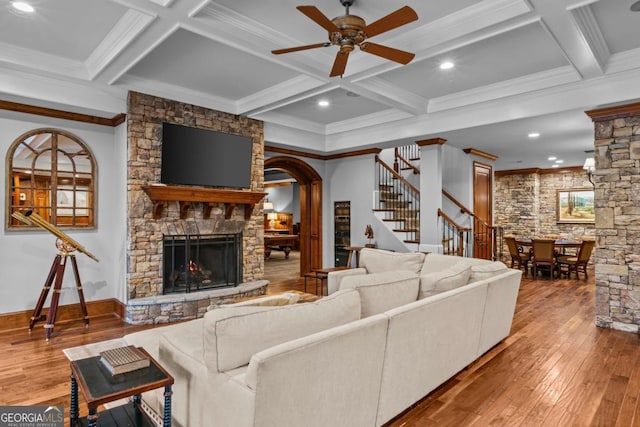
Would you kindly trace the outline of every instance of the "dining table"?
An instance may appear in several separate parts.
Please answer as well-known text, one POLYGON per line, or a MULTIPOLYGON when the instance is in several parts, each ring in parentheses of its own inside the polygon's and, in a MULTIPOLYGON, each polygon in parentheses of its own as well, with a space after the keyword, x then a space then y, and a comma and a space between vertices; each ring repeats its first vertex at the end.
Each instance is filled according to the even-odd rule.
MULTIPOLYGON (((564 252, 565 249, 570 248, 580 248, 582 243, 581 241, 566 239, 558 239, 554 241, 554 247, 560 249, 564 252)), ((516 245, 524 247, 531 247, 533 244, 533 238, 516 238, 516 245)))

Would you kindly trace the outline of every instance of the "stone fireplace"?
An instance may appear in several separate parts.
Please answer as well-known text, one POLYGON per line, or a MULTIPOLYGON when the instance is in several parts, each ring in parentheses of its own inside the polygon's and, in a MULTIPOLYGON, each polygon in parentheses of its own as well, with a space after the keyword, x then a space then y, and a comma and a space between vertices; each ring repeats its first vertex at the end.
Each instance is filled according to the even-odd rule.
MULTIPOLYGON (((260 192, 264 189, 263 167, 264 161, 263 122, 249 118, 130 91, 128 98, 127 125, 128 155, 127 188, 128 192, 127 213, 128 220, 127 249, 127 302, 125 320, 129 323, 156 323, 200 317, 209 305, 232 298, 265 293, 266 283, 263 279, 264 248, 262 242, 263 216, 260 192), (162 122, 167 122, 250 137, 253 141, 250 191, 234 191, 242 195, 254 195, 250 201, 230 202, 219 194, 225 190, 209 190, 217 197, 186 198, 157 197, 151 189, 164 189, 156 184, 160 182, 162 122), (238 266, 223 279, 212 275, 218 261, 206 267, 198 265, 191 267, 203 270, 192 276, 188 286, 180 281, 173 265, 169 267, 165 264, 167 242, 179 251, 174 257, 186 257, 185 253, 180 253, 180 246, 191 255, 191 246, 187 250, 186 241, 206 240, 213 246, 225 247, 229 239, 235 240, 237 256, 232 262, 238 266), (212 272, 209 278, 195 277, 210 274, 204 270, 212 272), (166 281, 167 274, 174 276, 172 281, 166 281)), ((220 251, 217 255, 228 256, 229 252, 220 251)))

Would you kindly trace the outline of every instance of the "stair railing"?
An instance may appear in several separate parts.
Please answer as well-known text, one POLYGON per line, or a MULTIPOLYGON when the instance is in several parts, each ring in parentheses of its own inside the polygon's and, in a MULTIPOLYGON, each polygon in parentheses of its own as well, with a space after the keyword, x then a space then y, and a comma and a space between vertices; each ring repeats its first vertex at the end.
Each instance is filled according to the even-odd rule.
POLYGON ((468 215, 472 218, 472 231, 474 244, 474 250, 473 257, 478 258, 496 260, 501 260, 503 256, 503 241, 504 231, 502 227, 492 226, 486 223, 458 201, 450 194, 444 190, 442 190, 443 195, 460 208, 461 212, 468 215))
POLYGON ((384 221, 395 221, 400 228, 394 228, 393 231, 405 233, 404 243, 419 243, 420 194, 419 190, 407 181, 399 174, 377 156, 376 159, 379 196, 375 202, 374 211, 386 212, 384 221))
POLYGON ((399 173, 401 169, 402 170, 411 170, 415 174, 420 174, 420 169, 412 164, 412 160, 420 160, 418 147, 416 144, 408 146, 396 147, 394 151, 394 170, 399 173))
POLYGON ((471 238, 471 228, 463 227, 456 223, 452 218, 447 215, 440 209, 438 209, 439 227, 442 232, 442 238, 443 254, 454 255, 464 257, 468 257, 471 238))

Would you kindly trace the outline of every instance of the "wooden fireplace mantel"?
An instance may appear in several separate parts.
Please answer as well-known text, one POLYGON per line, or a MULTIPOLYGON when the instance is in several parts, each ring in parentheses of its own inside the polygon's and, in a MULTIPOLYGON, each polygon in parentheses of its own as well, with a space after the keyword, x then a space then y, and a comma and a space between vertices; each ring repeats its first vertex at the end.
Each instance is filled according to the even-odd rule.
POLYGON ((203 218, 209 218, 212 209, 216 203, 225 203, 225 218, 230 219, 233 211, 237 205, 244 205, 244 216, 246 220, 249 220, 255 204, 261 201, 268 193, 261 192, 207 188, 181 186, 159 185, 148 185, 141 187, 153 202, 153 215, 154 219, 160 219, 166 203, 170 201, 178 201, 180 208, 180 219, 186 219, 188 210, 192 203, 202 202, 203 206, 203 218))

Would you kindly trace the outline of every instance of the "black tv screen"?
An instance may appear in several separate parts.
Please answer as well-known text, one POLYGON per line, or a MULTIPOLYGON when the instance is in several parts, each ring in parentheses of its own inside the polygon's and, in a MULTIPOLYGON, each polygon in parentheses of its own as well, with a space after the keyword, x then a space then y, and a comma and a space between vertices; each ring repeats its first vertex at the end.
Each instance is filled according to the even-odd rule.
POLYGON ((161 169, 161 183, 167 184, 233 188, 250 188, 251 180, 252 146, 252 138, 246 137, 167 123, 163 123, 161 169))

